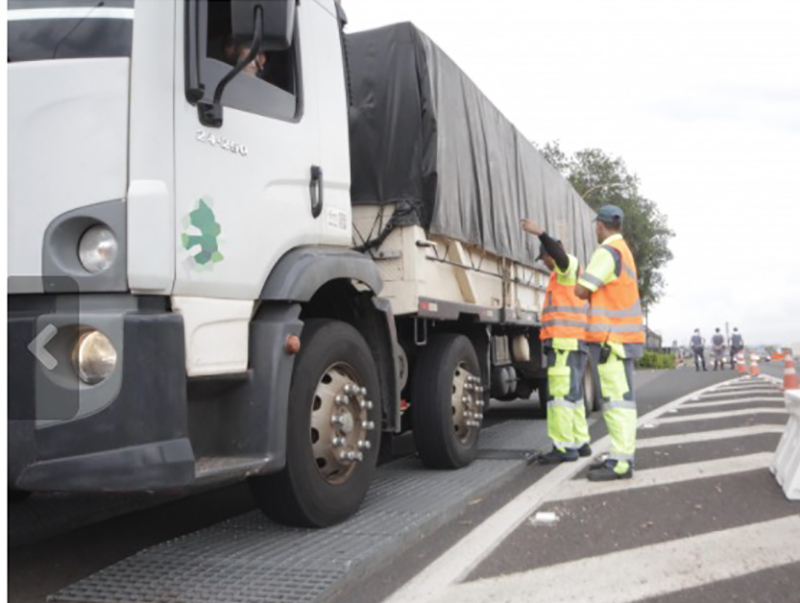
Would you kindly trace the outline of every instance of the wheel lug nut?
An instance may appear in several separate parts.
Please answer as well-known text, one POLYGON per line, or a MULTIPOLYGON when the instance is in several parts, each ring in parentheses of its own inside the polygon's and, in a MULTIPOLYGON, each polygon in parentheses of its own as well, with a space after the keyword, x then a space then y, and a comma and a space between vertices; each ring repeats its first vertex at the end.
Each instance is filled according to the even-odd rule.
POLYGON ((346 455, 347 459, 347 460, 352 461, 356 460, 356 453, 353 451, 348 451, 346 455))
POLYGON ((344 461, 348 460, 347 459, 347 454, 349 454, 345 451, 341 451, 339 454, 339 460, 344 461))
POLYGON ((362 450, 369 450, 371 447, 371 443, 367 440, 362 440, 358 442, 358 448, 362 450))
POLYGON ((359 391, 360 395, 365 396, 367 395, 367 388, 362 386, 359 391))
POLYGON ((339 426, 343 425, 343 421, 342 417, 338 415, 334 415, 331 419, 331 424, 334 426, 339 426))
POLYGON ((345 442, 343 438, 336 436, 332 439, 332 442, 333 446, 338 447, 344 445, 345 442))
POLYGON ((364 457, 363 453, 362 452, 359 452, 355 453, 355 460, 359 461, 363 461, 364 457))
POLYGON ((366 421, 364 424, 364 429, 368 430, 367 431, 371 430, 375 428, 375 423, 371 421, 366 421))
POLYGON ((346 396, 342 395, 337 395, 335 398, 335 403, 338 405, 343 405, 347 404, 348 401, 346 396))

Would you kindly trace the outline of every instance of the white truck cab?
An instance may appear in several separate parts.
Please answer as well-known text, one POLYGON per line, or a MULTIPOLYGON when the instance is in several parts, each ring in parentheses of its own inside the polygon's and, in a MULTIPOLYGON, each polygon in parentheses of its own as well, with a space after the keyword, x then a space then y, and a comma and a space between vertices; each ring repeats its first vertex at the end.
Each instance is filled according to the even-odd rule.
POLYGON ((327 526, 352 514, 365 496, 383 442, 412 424, 424 464, 455 469, 474 459, 484 406, 490 397, 524 396, 545 383, 536 329, 546 274, 469 244, 434 236, 418 224, 399 228, 376 244, 360 245, 352 227, 382 220, 383 207, 351 203, 350 108, 343 11, 336 0, 9 0, 9 488, 13 490, 116 491, 171 490, 247 477, 260 508, 277 520, 300 525, 327 526))

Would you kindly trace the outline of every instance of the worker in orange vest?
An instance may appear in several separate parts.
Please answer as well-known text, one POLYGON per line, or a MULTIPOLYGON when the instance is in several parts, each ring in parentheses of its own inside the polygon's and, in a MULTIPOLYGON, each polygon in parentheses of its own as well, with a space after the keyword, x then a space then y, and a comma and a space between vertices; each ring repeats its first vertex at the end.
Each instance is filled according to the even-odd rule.
POLYGON ((603 481, 631 478, 633 474, 637 421, 637 411, 634 390, 634 360, 644 355, 645 333, 634 258, 622 234, 624 212, 614 204, 601 207, 595 220, 597 238, 600 245, 594 252, 589 264, 579 279, 575 293, 578 298, 590 301, 587 336, 590 356, 596 365, 601 389, 604 417, 611 441, 610 453, 607 459, 592 466, 588 478, 593 481, 603 481))
POLYGON ((583 379, 588 360, 586 338, 588 303, 575 297, 575 287, 580 272, 578 258, 566 253, 561 242, 549 236, 541 226, 529 220, 524 220, 523 229, 540 238, 541 250, 537 260, 542 260, 551 272, 542 313, 542 326, 540 337, 543 343, 547 360, 548 389, 547 412, 548 435, 553 442, 553 449, 538 460, 542 464, 551 464, 575 461, 581 456, 591 456, 590 438, 586 419, 583 386, 583 379))

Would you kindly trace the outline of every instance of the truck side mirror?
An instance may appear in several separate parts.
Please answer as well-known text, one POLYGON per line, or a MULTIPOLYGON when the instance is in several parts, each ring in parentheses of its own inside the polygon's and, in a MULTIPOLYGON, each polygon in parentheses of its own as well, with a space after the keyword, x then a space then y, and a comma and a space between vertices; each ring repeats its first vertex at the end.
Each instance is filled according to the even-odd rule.
POLYGON ((257 27, 256 19, 262 19, 261 27, 262 37, 259 51, 284 51, 291 47, 293 37, 296 8, 296 0, 232 0, 231 5, 231 14, 232 34, 237 39, 251 39, 257 27))

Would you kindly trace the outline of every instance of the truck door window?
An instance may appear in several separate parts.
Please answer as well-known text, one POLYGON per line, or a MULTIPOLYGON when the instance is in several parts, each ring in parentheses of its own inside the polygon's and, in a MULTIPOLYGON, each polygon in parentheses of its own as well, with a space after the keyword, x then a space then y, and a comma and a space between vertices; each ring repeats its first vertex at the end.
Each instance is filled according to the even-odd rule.
POLYGON ((134 0, 107 0, 102 3, 98 0, 48 0, 33 2, 29 0, 10 0, 8 8, 8 63, 42 60, 119 57, 131 57, 134 0))
MULTIPOLYGON (((230 83, 225 89, 222 102, 224 106, 288 121, 296 120, 300 115, 299 40, 295 31, 293 47, 281 52, 260 52, 230 83)), ((208 0, 200 2, 196 9, 198 13, 198 49, 191 49, 191 36, 189 42, 189 53, 196 52, 202 58, 199 62, 199 76, 204 88, 203 100, 210 101, 218 82, 236 65, 237 61, 246 57, 251 49, 252 39, 235 39, 231 33, 231 0, 208 0)), ((188 16, 191 24, 192 10, 188 16)))

